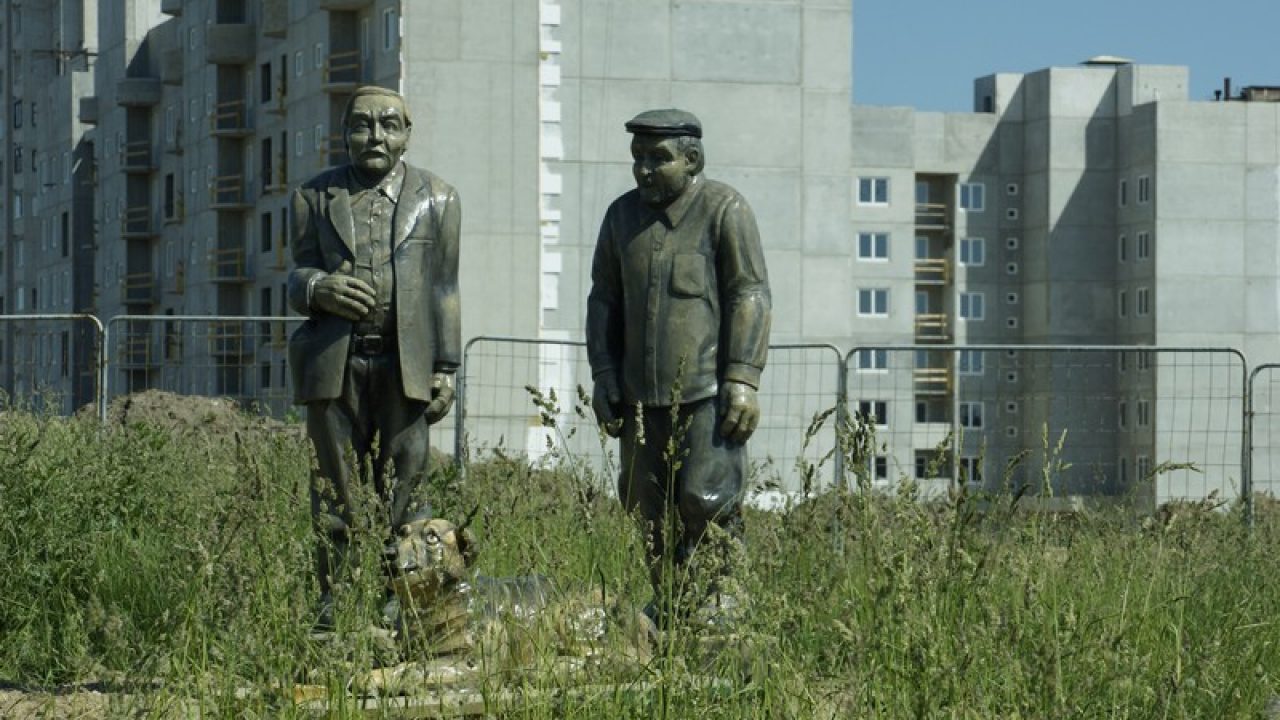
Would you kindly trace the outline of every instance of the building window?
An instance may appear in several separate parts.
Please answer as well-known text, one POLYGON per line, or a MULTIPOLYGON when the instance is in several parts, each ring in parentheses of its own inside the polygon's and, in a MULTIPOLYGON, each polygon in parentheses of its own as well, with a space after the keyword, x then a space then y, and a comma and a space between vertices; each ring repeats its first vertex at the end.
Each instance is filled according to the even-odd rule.
POLYGON ((1141 481, 1145 481, 1151 473, 1151 466, 1149 457, 1145 455, 1139 455, 1135 457, 1135 468, 1136 480, 1141 481))
POLYGON ((985 262, 985 239, 980 237, 968 237, 961 239, 960 246, 959 259, 960 265, 973 266, 982 266, 985 262))
POLYGON ((1144 231, 1137 234, 1136 258, 1139 260, 1144 260, 1149 258, 1151 253, 1151 236, 1150 232, 1144 231))
POLYGON ((1117 246, 1118 252, 1118 258, 1120 262, 1125 262, 1128 258, 1128 254, 1127 235, 1121 234, 1118 238, 1117 246))
POLYGON ((1018 402, 1012 400, 1006 402, 1005 409, 1006 414, 1017 414, 1019 409, 1018 402))
POLYGON ((1138 400, 1135 407, 1136 413, 1136 425, 1141 428, 1150 426, 1150 405, 1148 400, 1138 400))
POLYGON ((984 298, 984 294, 980 292, 962 292, 959 297, 960 317, 965 320, 974 321, 982 321, 985 317, 984 298))
POLYGON ((1019 322, 1018 317, 1010 316, 1006 318, 1006 327, 1010 329, 1017 329, 1019 322))
POLYGON ((1006 295, 1006 303, 1009 305, 1017 305, 1019 301, 1019 296, 1017 292, 1008 292, 1006 295))
POLYGON ((23 100, 18 100, 13 103, 13 110, 12 125, 14 129, 21 129, 23 122, 23 100))
POLYGON ((858 315, 866 317, 888 317, 888 289, 878 288, 871 289, 859 289, 858 294, 858 315))
POLYGON ((304 150, 304 133, 301 131, 296 131, 295 136, 295 156, 302 157, 304 150))
MULTIPOLYGON (((273 224, 273 214, 269 211, 260 214, 260 252, 270 252, 272 248, 273 224)), ((269 311, 264 313, 269 315, 269 311)))
POLYGON ((884 427, 888 426, 887 417, 887 401, 872 400, 874 401, 860 401, 858 407, 858 415, 860 420, 865 424, 870 423, 874 421, 875 426, 884 427))
POLYGON ((1137 200, 1138 204, 1146 204, 1150 202, 1151 196, 1151 186, 1150 177, 1146 175, 1140 175, 1137 180, 1137 200))
POLYGON ((884 177, 859 177, 858 182, 858 197, 857 204, 862 205, 887 205, 889 201, 888 191, 889 179, 884 177))
POLYGON ((982 470, 980 457, 966 456, 959 459, 960 481, 969 485, 980 485, 982 482, 982 470))
POLYGON ((1015 207, 1011 207, 1006 209, 1006 219, 1013 221, 1018 219, 1020 214, 1019 209, 1015 207))
POLYGON ((959 350, 957 359, 959 370, 962 374, 975 375, 981 375, 984 371, 984 352, 975 350, 959 350))
POLYGON ((868 459, 869 466, 869 470, 872 480, 878 484, 884 484, 888 482, 888 460, 886 456, 878 455, 868 459))
POLYGON ((1150 293, 1148 288, 1138 288, 1136 292, 1136 314, 1139 316, 1145 316, 1149 314, 1150 310, 1150 293))
POLYGON ((383 51, 389 51, 393 49, 399 34, 397 17, 395 9, 388 9, 383 12, 383 51))
POLYGON ((1118 480, 1121 485, 1127 483, 1128 477, 1128 461, 1126 457, 1120 457, 1118 464, 1118 480))
POLYGON ((1127 179, 1120 179, 1118 187, 1118 204, 1121 208, 1127 206, 1128 196, 1128 186, 1127 179))
POLYGON ((865 233, 858 233, 858 260, 880 261, 888 259, 888 233, 865 233))
POLYGON ((1137 354, 1137 369, 1140 371, 1144 371, 1149 370, 1151 363, 1151 356, 1150 352, 1144 351, 1139 351, 1137 354))
POLYGON ((361 57, 367 59, 370 55, 371 46, 370 39, 370 24, 368 18, 362 18, 360 25, 360 45, 361 57))
POLYGON ((960 426, 965 428, 978 429, 982 428, 984 424, 983 419, 983 402, 979 401, 961 401, 958 405, 960 426))
POLYGON ((316 123, 313 128, 314 147, 317 152, 321 151, 325 142, 324 129, 324 125, 321 123, 316 123))
POLYGON ((273 86, 271 62, 260 64, 260 101, 263 103, 268 103, 272 100, 273 86))
POLYGON ((322 42, 316 42, 313 47, 313 67, 318 70, 324 66, 324 47, 322 42))
POLYGON ((1126 430, 1128 425, 1128 410, 1126 401, 1119 401, 1117 409, 1117 425, 1119 430, 1126 430))
POLYGON ((916 236, 915 241, 915 259, 930 259, 930 247, 929 238, 926 236, 916 236))
POLYGON ((887 370, 887 350, 881 349, 859 349, 857 355, 856 370, 860 372, 883 372, 887 370))
POLYGON ((1006 186, 1006 194, 1009 196, 1014 196, 1018 195, 1019 187, 1017 183, 1008 183, 1006 186))
POLYGON ((1006 264, 1006 274, 1013 276, 1018 274, 1019 268, 1018 263, 1014 262, 1010 262, 1006 264))
POLYGON ((982 183, 961 183, 959 186, 959 204, 962 209, 971 212, 983 212, 985 209, 985 185, 982 183))
POLYGON ((1119 290, 1117 297, 1117 310, 1118 316, 1122 318, 1127 317, 1128 308, 1127 305, 1127 291, 1123 290, 1119 290))
POLYGON ((302 77, 304 69, 304 54, 302 50, 295 51, 294 60, 294 67, 295 77, 302 77))
POLYGON ((1019 247, 1019 238, 1015 236, 1011 236, 1006 238, 1006 248, 1009 250, 1017 250, 1019 247))

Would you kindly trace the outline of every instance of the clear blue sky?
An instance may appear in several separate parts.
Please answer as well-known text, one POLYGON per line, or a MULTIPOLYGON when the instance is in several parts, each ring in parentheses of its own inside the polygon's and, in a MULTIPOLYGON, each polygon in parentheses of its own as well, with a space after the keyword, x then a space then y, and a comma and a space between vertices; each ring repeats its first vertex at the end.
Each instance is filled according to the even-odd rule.
POLYGON ((1191 99, 1210 99, 1225 77, 1231 77, 1233 89, 1249 85, 1280 85, 1280 0, 853 0, 854 100, 859 104, 912 106, 920 110, 972 111, 972 79, 997 72, 1029 72, 1051 66, 1071 66, 1097 54, 1117 55, 1148 64, 1189 66, 1191 99))

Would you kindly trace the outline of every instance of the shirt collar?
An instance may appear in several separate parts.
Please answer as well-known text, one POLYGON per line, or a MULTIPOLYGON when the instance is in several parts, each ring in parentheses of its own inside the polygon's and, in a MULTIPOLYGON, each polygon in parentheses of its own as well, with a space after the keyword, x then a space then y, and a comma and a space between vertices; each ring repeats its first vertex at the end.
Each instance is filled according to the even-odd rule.
POLYGON ((395 167, 390 171, 375 186, 366 186, 359 179, 355 172, 354 167, 348 165, 348 186, 352 195, 368 190, 374 190, 391 200, 397 200, 403 185, 405 173, 403 161, 399 161, 395 167))
POLYGON ((689 184, 685 191, 660 213, 664 213, 668 223, 671 228, 677 227, 692 205, 703 184, 700 175, 695 175, 690 178, 689 184))

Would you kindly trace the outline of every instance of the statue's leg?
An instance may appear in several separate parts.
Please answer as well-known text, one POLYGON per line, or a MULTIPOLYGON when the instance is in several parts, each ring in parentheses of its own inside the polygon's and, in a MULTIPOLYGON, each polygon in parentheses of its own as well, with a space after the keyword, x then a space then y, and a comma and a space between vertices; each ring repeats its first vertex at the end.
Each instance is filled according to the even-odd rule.
POLYGON ((686 450, 676 483, 677 502, 682 526, 682 533, 676 556, 679 562, 690 565, 690 571, 710 571, 714 576, 691 578, 707 592, 718 593, 722 588, 723 577, 740 558, 742 551, 742 501, 746 469, 745 447, 727 440, 720 435, 716 399, 706 399, 682 407, 683 424, 688 423, 683 442, 686 450), (723 531, 712 545, 716 548, 716 556, 693 560, 694 553, 706 542, 711 525, 723 531))
POLYGON ((374 481, 377 492, 385 505, 388 540, 401 525, 414 519, 430 517, 430 504, 422 494, 429 471, 429 427, 425 414, 427 403, 404 397, 397 353, 391 352, 372 358, 371 394, 379 399, 370 419, 377 428, 380 443, 378 456, 374 461, 374 481), (387 472, 388 460, 394 474, 389 476, 387 472))
POLYGON ((641 427, 634 412, 627 412, 624 417, 620 441, 620 469, 618 485, 618 494, 625 510, 640 522, 646 546, 646 562, 656 599, 661 599, 663 595, 665 541, 664 530, 669 483, 665 469, 664 452, 669 434, 669 422, 664 421, 664 408, 643 411, 644 428, 641 427))

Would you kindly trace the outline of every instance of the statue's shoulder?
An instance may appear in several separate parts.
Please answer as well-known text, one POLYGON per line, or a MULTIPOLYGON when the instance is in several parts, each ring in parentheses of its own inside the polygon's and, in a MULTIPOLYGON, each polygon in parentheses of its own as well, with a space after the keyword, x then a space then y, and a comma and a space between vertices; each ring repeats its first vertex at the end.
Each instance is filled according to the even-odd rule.
POLYGON ((405 163, 406 180, 406 186, 427 188, 429 195, 439 198, 445 198, 451 195, 456 195, 456 188, 439 176, 429 170, 405 163))
POLYGON ((716 205, 735 201, 745 203, 743 196, 733 187, 723 182, 703 177, 703 194, 706 199, 716 205))

